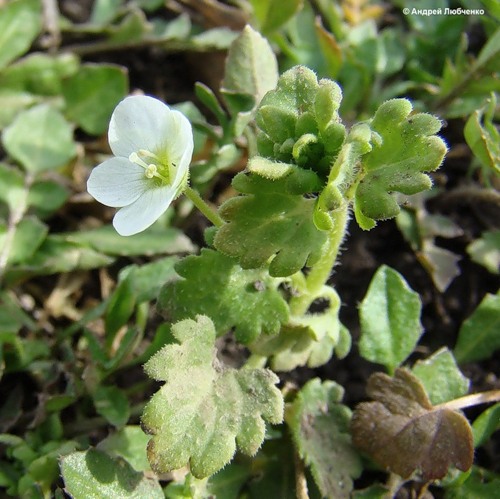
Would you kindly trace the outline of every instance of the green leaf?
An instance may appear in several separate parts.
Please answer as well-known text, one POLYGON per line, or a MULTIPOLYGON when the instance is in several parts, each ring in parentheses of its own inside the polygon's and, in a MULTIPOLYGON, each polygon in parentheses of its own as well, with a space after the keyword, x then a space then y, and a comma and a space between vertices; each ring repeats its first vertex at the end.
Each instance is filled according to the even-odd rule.
POLYGON ((69 197, 67 189, 58 182, 48 180, 35 182, 30 188, 27 201, 29 206, 36 209, 36 212, 41 216, 48 216, 63 206, 69 197))
POLYGON ((23 165, 27 171, 34 174, 44 170, 60 168, 75 156, 76 150, 71 127, 60 113, 48 105, 43 104, 20 113, 13 123, 4 130, 2 138, 5 149, 13 158, 23 165))
POLYGON ((267 40, 247 24, 240 35, 231 45, 226 63, 224 78, 221 85, 221 89, 224 94, 240 94, 253 96, 256 106, 268 91, 274 89, 278 80, 278 70, 276 58, 267 40))
POLYGON ((332 381, 326 381, 322 383, 320 379, 316 378, 307 382, 301 390, 292 404, 287 415, 287 421, 298 449, 300 456, 311 469, 314 478, 323 497, 338 498, 349 498, 353 488, 353 478, 357 478, 361 474, 362 466, 360 457, 351 442, 349 427, 351 416, 351 412, 349 408, 341 403, 344 391, 341 386, 332 381))
POLYGON ((432 404, 435 405, 460 397, 468 393, 470 383, 468 379, 464 376, 458 367, 452 353, 446 348, 442 348, 426 359, 417 361, 412 370, 413 374, 421 381, 427 393, 432 404))
POLYGON ((465 481, 460 482, 459 486, 456 487, 452 486, 446 489, 445 499, 492 499, 497 497, 500 486, 500 476, 487 470, 474 466, 465 481))
POLYGON ((250 0, 252 7, 254 16, 257 18, 259 25, 259 30, 265 33, 267 33, 275 30, 284 24, 298 12, 302 6, 304 0, 290 0, 286 2, 282 2, 281 0, 250 0))
POLYGON ((483 47, 476 60, 473 65, 472 71, 476 71, 483 66, 485 66, 492 61, 498 62, 498 56, 500 53, 500 28, 498 28, 489 38, 487 42, 483 47))
POLYGON ((318 367, 327 363, 335 350, 337 354, 342 353, 346 356, 350 348, 350 336, 348 332, 339 320, 340 298, 334 289, 324 285, 322 290, 315 296, 315 300, 320 300, 328 303, 322 312, 308 313, 298 317, 292 316, 287 324, 283 326, 277 335, 259 338, 253 343, 249 347, 252 352, 258 355, 270 358, 270 364, 273 370, 282 371, 290 371, 299 366, 306 365, 311 368, 318 367), (337 352, 337 347, 341 348, 337 352))
POLYGON ((273 438, 265 442, 263 447, 256 456, 254 462, 259 462, 259 471, 257 475, 252 477, 247 486, 248 489, 249 499, 261 499, 265 498, 288 499, 297 497, 295 484, 296 470, 294 463, 294 456, 296 451, 292 445, 291 439, 283 435, 284 430, 279 429, 273 433, 273 438))
POLYGON ((198 316, 197 321, 185 320, 172 326, 172 333, 180 344, 166 346, 152 357, 145 366, 147 374, 158 381, 167 381, 153 397, 145 408, 142 418, 142 425, 153 437, 148 445, 148 458, 154 471, 162 473, 183 467, 189 462, 191 471, 195 477, 202 478, 217 472, 231 460, 236 449, 236 442, 243 454, 254 455, 261 445, 265 434, 265 420, 275 424, 281 423, 283 416, 283 400, 280 392, 274 385, 279 381, 275 374, 265 369, 245 369, 237 370, 223 366, 214 355, 214 344, 216 332, 212 323, 207 317, 198 316))
POLYGON ((278 69, 276 57, 269 44, 257 31, 247 25, 229 48, 221 90, 231 114, 234 118, 234 132, 235 136, 241 135, 248 122, 252 119, 256 108, 266 93, 274 88, 278 80, 278 69))
POLYGON ((493 92, 490 97, 481 109, 476 110, 468 119, 464 129, 464 135, 467 143, 475 155, 485 168, 490 168, 500 174, 500 134, 493 121, 496 108, 496 98, 493 92))
POLYGON ((2 88, 25 92, 32 95, 55 96, 59 96, 62 89, 62 80, 76 72, 80 64, 78 57, 74 54, 69 53, 57 55, 50 55, 43 53, 32 53, 12 64, 3 71, 0 75, 0 87, 2 88))
POLYGON ((467 420, 461 413, 448 409, 433 408, 420 381, 407 370, 398 367, 393 378, 381 373, 375 373, 368 379, 367 394, 375 401, 361 403, 356 408, 352 419, 351 430, 354 444, 373 459, 384 469, 396 473, 404 478, 408 478, 417 470, 421 476, 423 482, 427 482, 431 480, 443 478, 451 465, 466 472, 473 464, 473 444, 471 428, 467 420))
POLYGON ((130 265, 121 270, 119 274, 119 282, 126 280, 130 281, 132 290, 138 303, 152 300, 156 298, 162 286, 167 282, 173 279, 176 275, 174 268, 174 264, 178 261, 178 257, 165 257, 149 263, 141 265, 130 265))
POLYGON ((105 325, 106 339, 108 346, 112 343, 115 336, 119 329, 126 324, 134 311, 136 303, 136 296, 132 289, 131 279, 126 278, 121 281, 111 296, 106 311, 105 318, 105 325))
POLYGON ((436 117, 423 113, 411 114, 412 104, 407 99, 393 99, 380 106, 370 124, 371 129, 380 137, 373 141, 373 149, 362 157, 361 165, 364 175, 356 190, 355 199, 356 213, 373 220, 382 220, 395 217, 400 211, 398 204, 392 195, 394 191, 407 195, 411 195, 431 187, 431 179, 424 172, 433 171, 439 167, 447 150, 444 140, 434 135, 441 127, 441 123, 436 117))
POLYGON ((75 499, 113 499, 120 498, 141 499, 145 498, 152 499, 163 499, 164 495, 157 479, 136 471, 123 459, 114 459, 103 452, 93 449, 82 452, 75 452, 61 458, 61 473, 65 483, 65 490, 75 499))
POLYGON ((457 342, 454 351, 455 357, 459 363, 472 362, 488 358, 500 347, 500 292, 495 295, 487 294, 479 305, 469 318, 465 320, 460 329, 457 342))
POLYGON ((2 129, 11 123, 20 112, 37 102, 37 97, 25 92, 0 88, 0 129, 2 129))
POLYGON ((213 321, 218 335, 224 334, 234 327, 237 340, 246 344, 256 339, 262 332, 266 334, 276 334, 280 328, 288 319, 288 307, 278 288, 282 280, 273 279, 263 270, 243 270, 238 264, 236 260, 209 249, 202 249, 200 256, 188 256, 176 265, 176 271, 183 279, 167 283, 160 296, 160 305, 169 315, 173 322, 200 314, 209 316, 213 321))
POLYGON ((117 15, 119 8, 123 5, 123 0, 96 0, 93 5, 92 10, 89 21, 94 24, 105 25, 109 23, 114 20, 117 15))
POLYGON ((45 275, 63 272, 68 272, 78 269, 88 269, 102 267, 109 265, 113 259, 90 248, 73 243, 68 242, 59 236, 49 235, 30 259, 25 261, 7 274, 9 282, 32 275, 45 275))
POLYGON ((480 238, 474 241, 467 246, 467 252, 473 261, 485 267, 490 272, 494 274, 500 274, 500 230, 494 230, 492 231, 488 231, 483 233, 480 238))
POLYGON ((94 404, 97 412, 105 418, 108 422, 117 427, 121 427, 125 425, 130 416, 130 409, 128 400, 122 390, 114 386, 106 386, 100 385, 93 395, 94 404))
POLYGON ((97 448, 113 457, 121 457, 127 461, 136 471, 146 471, 151 470, 147 459, 146 448, 150 437, 144 433, 140 426, 128 425, 109 435, 98 444, 97 448))
POLYGON ((19 0, 9 2, 0 9, 0 69, 5 67, 10 62, 27 51, 39 33, 42 25, 41 6, 39 0, 19 0))
POLYGON ((233 463, 232 463, 220 471, 211 477, 210 477, 207 488, 212 495, 218 499, 239 499, 241 496, 241 489, 251 476, 251 469, 247 466, 243 466, 233 463))
POLYGON ((219 251, 238 258, 243 268, 255 268, 263 266, 273 256, 268 272, 275 277, 283 277, 291 275, 300 270, 305 265, 313 265, 319 258, 327 238, 326 234, 315 227, 313 220, 315 199, 307 199, 300 194, 301 186, 286 186, 292 175, 282 180, 270 181, 252 175, 238 174, 233 181, 233 186, 245 195, 227 200, 220 208, 220 215, 228 222, 219 229, 215 237, 214 244, 219 251))
POLYGON ((122 67, 112 65, 96 64, 86 64, 74 75, 64 80, 62 90, 66 105, 67 114, 69 118, 77 123, 86 133, 98 135, 106 131, 113 111, 116 106, 125 96, 128 90, 128 81, 126 73, 122 67))
POLYGON ((418 294, 411 289, 401 275, 396 271, 384 265, 380 267, 372 279, 367 293, 360 306, 361 336, 359 344, 360 353, 365 359, 384 365, 391 373, 411 354, 422 333, 422 327, 420 322, 421 302, 418 294))
POLYGON ((132 237, 128 237, 120 236, 111 225, 107 225, 94 229, 65 234, 66 241, 70 242, 88 245, 97 251, 111 255, 120 256, 137 256, 141 255, 152 256, 164 254, 185 253, 193 252, 195 248, 190 240, 180 231, 174 228, 159 228, 153 227, 132 237))
POLYGON ((20 171, 0 162, 0 200, 7 204, 11 212, 25 203, 26 193, 24 178, 20 171))
MULTIPOLYGON (((36 218, 32 217, 25 218, 16 226, 12 245, 8 254, 8 265, 24 263, 33 256, 48 234, 48 227, 36 218)), ((7 228, 0 225, 0 249, 3 249, 7 235, 7 228)))
POLYGON ((490 438, 492 434, 500 429, 500 402, 487 409, 474 420, 472 428, 474 439, 474 447, 479 447, 485 444, 490 438))
POLYGON ((224 127, 227 123, 228 119, 226 113, 220 103, 213 91, 206 85, 200 82, 195 82, 195 92, 196 96, 215 116, 220 125, 224 127))
POLYGON ((256 123, 260 129, 257 139, 258 152, 261 156, 285 163, 295 164, 306 170, 310 169, 326 179, 345 137, 345 128, 340 121, 338 110, 342 97, 341 89, 335 82, 325 79, 318 81, 315 72, 303 66, 296 66, 281 75, 276 88, 265 95, 256 114, 256 123))

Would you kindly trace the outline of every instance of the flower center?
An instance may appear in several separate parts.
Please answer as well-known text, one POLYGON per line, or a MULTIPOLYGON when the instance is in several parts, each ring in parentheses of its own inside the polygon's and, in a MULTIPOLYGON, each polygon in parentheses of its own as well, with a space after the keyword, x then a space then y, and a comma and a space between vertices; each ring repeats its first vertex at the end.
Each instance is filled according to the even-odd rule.
POLYGON ((171 182, 171 171, 173 166, 162 160, 155 154, 145 149, 140 149, 139 151, 131 153, 128 158, 131 162, 140 166, 144 169, 144 175, 149 179, 158 179, 163 184, 169 185, 171 182))

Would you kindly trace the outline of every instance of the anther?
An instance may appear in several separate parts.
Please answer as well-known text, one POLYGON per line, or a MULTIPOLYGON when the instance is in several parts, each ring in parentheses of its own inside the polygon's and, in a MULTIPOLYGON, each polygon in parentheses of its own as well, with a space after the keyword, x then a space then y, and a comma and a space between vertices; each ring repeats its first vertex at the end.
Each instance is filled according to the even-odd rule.
POLYGON ((148 178, 152 178, 158 175, 157 173, 157 169, 156 165, 152 164, 149 164, 145 170, 145 176, 148 178))

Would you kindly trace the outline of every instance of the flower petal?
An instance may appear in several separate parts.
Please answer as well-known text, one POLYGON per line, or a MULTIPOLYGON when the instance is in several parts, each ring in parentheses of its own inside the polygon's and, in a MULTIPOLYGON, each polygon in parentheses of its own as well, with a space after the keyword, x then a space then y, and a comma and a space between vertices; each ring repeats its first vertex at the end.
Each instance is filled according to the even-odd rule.
POLYGON ((180 112, 175 110, 171 110, 170 116, 163 132, 163 141, 160 147, 166 149, 169 160, 177 165, 183 161, 187 160, 188 166, 191 160, 193 149, 193 134, 191 124, 187 118, 180 112))
POLYGON ((128 157, 132 152, 136 152, 140 149, 145 149, 152 152, 158 148, 158 144, 165 138, 165 129, 168 125, 172 111, 168 106, 159 100, 148 96, 129 96, 120 102, 115 109, 110 120, 108 138, 111 149, 116 156, 128 157))
POLYGON ((135 201, 149 188, 150 184, 144 174, 144 169, 124 158, 112 158, 105 161, 93 169, 87 182, 87 190, 96 200, 108 206, 115 207, 121 207, 129 205, 135 201))
POLYGON ((120 209, 116 214, 113 220, 113 224, 118 233, 123 236, 129 236, 141 232, 151 225, 165 212, 176 195, 175 190, 170 187, 156 187, 158 188, 149 189, 145 192, 133 203, 120 209))

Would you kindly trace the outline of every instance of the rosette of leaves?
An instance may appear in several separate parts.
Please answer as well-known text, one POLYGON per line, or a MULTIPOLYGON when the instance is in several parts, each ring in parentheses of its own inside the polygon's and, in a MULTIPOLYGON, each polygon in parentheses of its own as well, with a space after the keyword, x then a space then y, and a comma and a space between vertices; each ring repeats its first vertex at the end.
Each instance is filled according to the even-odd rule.
MULTIPOLYGON (((342 97, 341 89, 334 81, 327 79, 318 80, 314 72, 303 66, 297 66, 282 74, 275 90, 267 93, 262 100, 256 115, 256 122, 259 128, 257 142, 259 155, 278 162, 295 164, 302 168, 312 170, 324 178, 328 175, 330 168, 342 145, 346 134, 345 127, 341 122, 338 111, 342 97)), ((266 176, 263 170, 262 175, 266 176)))

